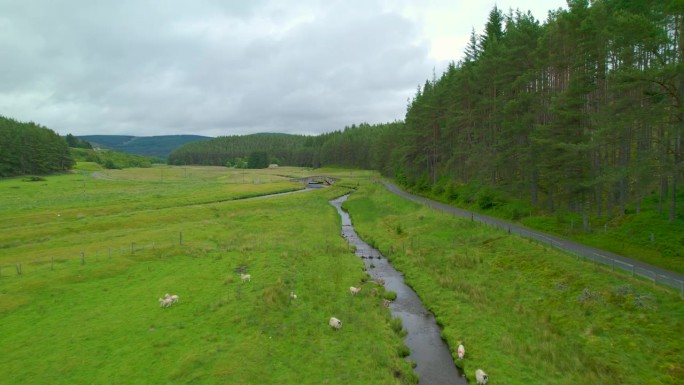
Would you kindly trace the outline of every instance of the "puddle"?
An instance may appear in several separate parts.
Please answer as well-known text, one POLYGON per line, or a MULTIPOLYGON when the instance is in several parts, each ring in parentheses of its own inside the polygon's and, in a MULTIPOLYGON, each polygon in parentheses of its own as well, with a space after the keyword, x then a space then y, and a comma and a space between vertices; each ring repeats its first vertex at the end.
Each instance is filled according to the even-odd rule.
POLYGON ((393 317, 401 318, 404 329, 408 332, 405 338, 405 342, 411 352, 407 358, 417 363, 414 370, 419 377, 421 385, 467 384, 465 377, 460 373, 454 364, 447 345, 440 338, 441 331, 433 315, 423 305, 416 293, 404 283, 403 275, 393 267, 385 257, 358 237, 353 227, 349 214, 341 209, 342 203, 347 200, 348 194, 329 202, 336 208, 342 219, 342 235, 351 245, 356 246, 356 255, 363 259, 371 278, 385 280, 385 289, 397 292, 397 299, 389 305, 393 317), (371 263, 375 266, 370 268, 371 263))

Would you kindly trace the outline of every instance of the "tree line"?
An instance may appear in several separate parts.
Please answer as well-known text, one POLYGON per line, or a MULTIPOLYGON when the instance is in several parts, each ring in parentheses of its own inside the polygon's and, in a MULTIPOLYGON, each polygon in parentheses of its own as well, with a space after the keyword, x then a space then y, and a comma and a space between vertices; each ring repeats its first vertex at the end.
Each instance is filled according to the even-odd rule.
POLYGON ((5 177, 34 174, 41 175, 67 171, 75 164, 66 141, 52 130, 32 122, 24 123, 13 119, 0 116, 0 177, 5 177))
POLYGON ((472 33, 464 61, 450 65, 440 78, 426 82, 409 104, 404 125, 398 133, 404 139, 396 154, 395 175, 407 184, 423 189, 452 183, 478 182, 502 188, 552 212, 560 205, 577 214, 623 214, 627 202, 634 202, 637 208, 644 197, 657 191, 662 206, 668 202, 670 221, 676 216, 676 198, 684 169, 683 128, 684 68, 682 64, 684 3, 679 0, 568 0, 568 9, 552 12, 543 26, 528 13, 517 11, 505 14, 495 7, 490 13, 482 34, 472 33))
POLYGON ((405 121, 375 125, 362 124, 318 136, 282 136, 276 146, 263 136, 226 137, 185 147, 169 157, 178 163, 223 164, 231 157, 245 157, 252 151, 266 151, 284 164, 313 167, 336 165, 377 169, 407 187, 455 199, 461 186, 490 186, 531 203, 536 208, 553 212, 561 208, 582 215, 620 215, 629 202, 639 210, 642 199, 657 194, 660 210, 668 212, 671 221, 676 217, 676 202, 684 176, 684 115, 682 103, 684 96, 684 3, 680 0, 568 0, 568 9, 551 11, 543 25, 528 12, 492 8, 482 33, 472 32, 463 60, 450 64, 444 73, 425 82, 408 102, 405 121))

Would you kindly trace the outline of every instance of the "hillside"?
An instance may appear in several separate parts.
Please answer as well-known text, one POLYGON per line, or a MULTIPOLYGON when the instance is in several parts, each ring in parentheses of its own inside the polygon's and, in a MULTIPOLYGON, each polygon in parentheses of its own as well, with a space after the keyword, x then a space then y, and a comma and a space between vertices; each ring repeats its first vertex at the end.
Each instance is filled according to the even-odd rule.
POLYGON ((175 149, 188 143, 210 139, 210 137, 195 135, 170 135, 139 137, 135 136, 117 135, 86 135, 78 137, 89 142, 94 146, 121 151, 126 153, 165 158, 175 149))

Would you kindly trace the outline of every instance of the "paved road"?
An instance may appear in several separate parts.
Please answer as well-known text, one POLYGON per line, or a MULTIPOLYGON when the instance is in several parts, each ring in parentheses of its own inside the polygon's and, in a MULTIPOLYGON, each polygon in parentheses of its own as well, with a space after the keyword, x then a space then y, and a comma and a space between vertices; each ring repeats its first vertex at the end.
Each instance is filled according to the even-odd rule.
POLYGON ((555 247, 604 265, 624 270, 632 274, 641 276, 660 284, 670 286, 679 290, 684 296, 684 275, 654 266, 626 257, 554 236, 511 223, 480 214, 474 213, 407 193, 388 181, 382 181, 389 191, 408 199, 424 204, 430 207, 498 227, 513 233, 549 244, 555 247))

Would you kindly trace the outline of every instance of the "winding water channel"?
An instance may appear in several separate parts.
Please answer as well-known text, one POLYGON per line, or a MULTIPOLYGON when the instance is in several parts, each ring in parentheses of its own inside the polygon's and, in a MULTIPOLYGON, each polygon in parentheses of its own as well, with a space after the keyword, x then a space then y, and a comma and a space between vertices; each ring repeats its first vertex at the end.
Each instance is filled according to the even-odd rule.
POLYGON ((347 200, 348 194, 329 202, 337 209, 342 221, 342 235, 350 244, 356 247, 356 255, 362 258, 371 277, 384 280, 386 289, 397 293, 397 299, 391 303, 389 307, 393 316, 401 318, 404 328, 408 332, 405 338, 405 342, 411 352, 407 358, 417 363, 415 370, 420 379, 419 385, 468 384, 465 378, 455 366, 448 348, 440 336, 441 331, 435 320, 434 315, 425 308, 416 293, 404 283, 403 275, 393 267, 385 257, 377 250, 371 247, 358 236, 353 227, 350 216, 341 207, 343 202, 347 200))

